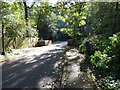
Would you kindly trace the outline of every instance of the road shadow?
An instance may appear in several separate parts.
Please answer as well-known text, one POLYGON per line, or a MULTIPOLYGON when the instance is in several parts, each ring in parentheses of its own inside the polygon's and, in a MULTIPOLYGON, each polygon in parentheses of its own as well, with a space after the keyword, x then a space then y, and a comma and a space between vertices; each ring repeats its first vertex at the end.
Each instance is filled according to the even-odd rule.
POLYGON ((55 74, 55 70, 54 66, 56 62, 60 60, 60 57, 62 57, 64 53, 63 53, 65 48, 60 48, 62 49, 56 49, 50 50, 47 52, 43 54, 37 55, 33 55, 29 57, 25 56, 23 56, 23 57, 19 59, 14 61, 15 62, 9 62, 9 61, 6 63, 2 65, 2 86, 3 90, 5 88, 37 88, 39 87, 39 83, 42 82, 39 80, 43 80, 43 78, 47 77, 52 78, 55 74))

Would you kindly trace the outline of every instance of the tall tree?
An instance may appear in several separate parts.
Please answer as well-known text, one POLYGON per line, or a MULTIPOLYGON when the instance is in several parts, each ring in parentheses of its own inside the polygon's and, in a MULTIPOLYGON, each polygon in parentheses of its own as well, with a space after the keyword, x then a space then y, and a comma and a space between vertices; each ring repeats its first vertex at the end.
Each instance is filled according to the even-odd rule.
POLYGON ((44 39, 52 39, 53 37, 54 31, 55 33, 55 28, 56 16, 52 11, 51 9, 53 9, 49 6, 51 5, 47 2, 43 3, 41 3, 41 5, 37 7, 37 16, 38 14, 37 23, 37 29, 39 33, 39 38, 44 39))
POLYGON ((8 3, 2 2, 1 3, 0 10, 1 18, 0 16, 0 21, 2 24, 2 55, 5 55, 5 39, 4 41, 5 37, 4 39, 5 35, 5 23, 7 20, 5 16, 9 14, 8 10, 9 6, 8 3))
POLYGON ((4 32, 5 28, 4 30, 4 23, 2 19, 2 55, 5 55, 5 49, 4 40, 4 36, 5 30, 4 32))
POLYGON ((59 14, 60 14, 63 21, 64 23, 65 21, 65 24, 63 28, 60 30, 63 31, 65 33, 67 33, 70 37, 71 35, 74 39, 78 39, 76 38, 81 34, 82 30, 82 25, 83 27, 86 23, 87 12, 86 14, 86 12, 88 7, 87 3, 83 2, 76 2, 72 3, 74 2, 67 2, 69 3, 64 2, 62 3, 58 2, 56 7, 58 8, 55 8, 59 10, 59 14))
POLYGON ((120 28, 120 25, 118 25, 120 22, 120 15, 119 11, 120 12, 119 8, 120 6, 118 2, 100 2, 102 3, 97 2, 93 2, 92 4, 91 2, 91 11, 90 11, 91 13, 88 18, 88 23, 91 23, 92 28, 90 29, 94 29, 97 35, 98 34, 106 36, 104 37, 108 36, 108 37, 112 35, 113 33, 117 33, 119 31, 118 28, 120 28))
POLYGON ((28 23, 28 18, 29 16, 28 15, 29 9, 33 7, 35 3, 35 1, 31 6, 31 7, 28 6, 26 0, 23 0, 24 8, 25 17, 24 15, 25 19, 27 28, 27 33, 26 33, 28 37, 29 35, 29 34, 28 31, 29 33, 28 28, 29 24, 28 23))
POLYGON ((23 1, 24 6, 25 16, 26 26, 28 26, 28 7, 26 1, 26 0, 23 1))

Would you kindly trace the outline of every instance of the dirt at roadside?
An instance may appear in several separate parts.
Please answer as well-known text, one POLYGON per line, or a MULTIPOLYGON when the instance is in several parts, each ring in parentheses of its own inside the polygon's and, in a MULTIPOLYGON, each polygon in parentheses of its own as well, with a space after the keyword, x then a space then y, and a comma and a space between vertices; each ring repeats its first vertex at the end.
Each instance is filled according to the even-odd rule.
POLYGON ((54 88, 59 88, 57 87, 64 88, 78 88, 87 89, 85 88, 89 89, 88 88, 92 89, 92 90, 96 88, 95 78, 93 74, 92 74, 90 69, 89 69, 85 72, 83 72, 80 68, 80 64, 83 62, 84 54, 79 53, 78 49, 77 49, 73 47, 68 47, 68 48, 61 61, 62 62, 57 63, 59 64, 55 66, 57 67, 58 78, 55 83, 57 85, 55 85, 56 87, 54 88))

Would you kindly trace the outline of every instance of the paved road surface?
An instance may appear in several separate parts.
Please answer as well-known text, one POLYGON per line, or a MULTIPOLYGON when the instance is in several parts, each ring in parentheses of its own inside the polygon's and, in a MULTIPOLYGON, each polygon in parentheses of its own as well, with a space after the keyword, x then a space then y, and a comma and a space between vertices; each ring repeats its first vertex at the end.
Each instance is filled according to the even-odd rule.
MULTIPOLYGON (((30 53, 13 59, 13 60, 8 61, 7 63, 2 66, 2 87, 5 88, 39 88, 44 87, 44 84, 50 84, 52 82, 52 78, 55 74, 54 70, 55 70, 54 66, 56 62, 60 60, 59 58, 61 57, 63 52, 65 48, 63 47, 67 45, 67 42, 61 42, 61 43, 48 46, 38 47, 34 49, 38 49, 34 52, 30 53)), ((49 88, 49 85, 48 86, 49 88)))

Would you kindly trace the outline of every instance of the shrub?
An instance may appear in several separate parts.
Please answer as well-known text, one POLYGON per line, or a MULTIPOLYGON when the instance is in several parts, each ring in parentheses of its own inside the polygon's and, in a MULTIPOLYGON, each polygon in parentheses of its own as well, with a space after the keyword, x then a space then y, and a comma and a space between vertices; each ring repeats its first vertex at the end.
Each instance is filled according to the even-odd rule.
POLYGON ((103 89, 104 88, 106 90, 118 90, 119 86, 120 88, 119 84, 120 86, 120 81, 118 80, 114 80, 114 78, 110 76, 105 76, 107 77, 101 78, 98 82, 100 83, 100 87, 101 85, 103 89))
POLYGON ((93 42, 94 43, 96 43, 96 45, 93 45, 95 50, 96 48, 99 50, 95 51, 95 53, 94 54, 90 56, 90 60, 92 64, 96 71, 95 70, 95 75, 100 78, 97 78, 99 83, 101 84, 99 85, 105 89, 114 90, 118 89, 118 87, 120 87, 118 84, 119 83, 120 83, 119 79, 120 79, 119 75, 120 76, 119 72, 120 70, 120 59, 119 61, 120 55, 120 32, 116 34, 113 34, 113 36, 108 38, 108 40, 100 40, 100 39, 93 42), (102 42, 103 42, 102 44, 101 42, 102 42), (100 46, 100 42, 101 44, 100 46), (99 68, 99 72, 98 70, 99 68))
POLYGON ((91 58, 91 63, 96 67, 103 68, 107 68, 108 67, 107 64, 108 63, 111 61, 111 57, 108 57, 108 55, 101 52, 101 51, 97 51, 94 53, 95 54, 90 56, 91 58))

